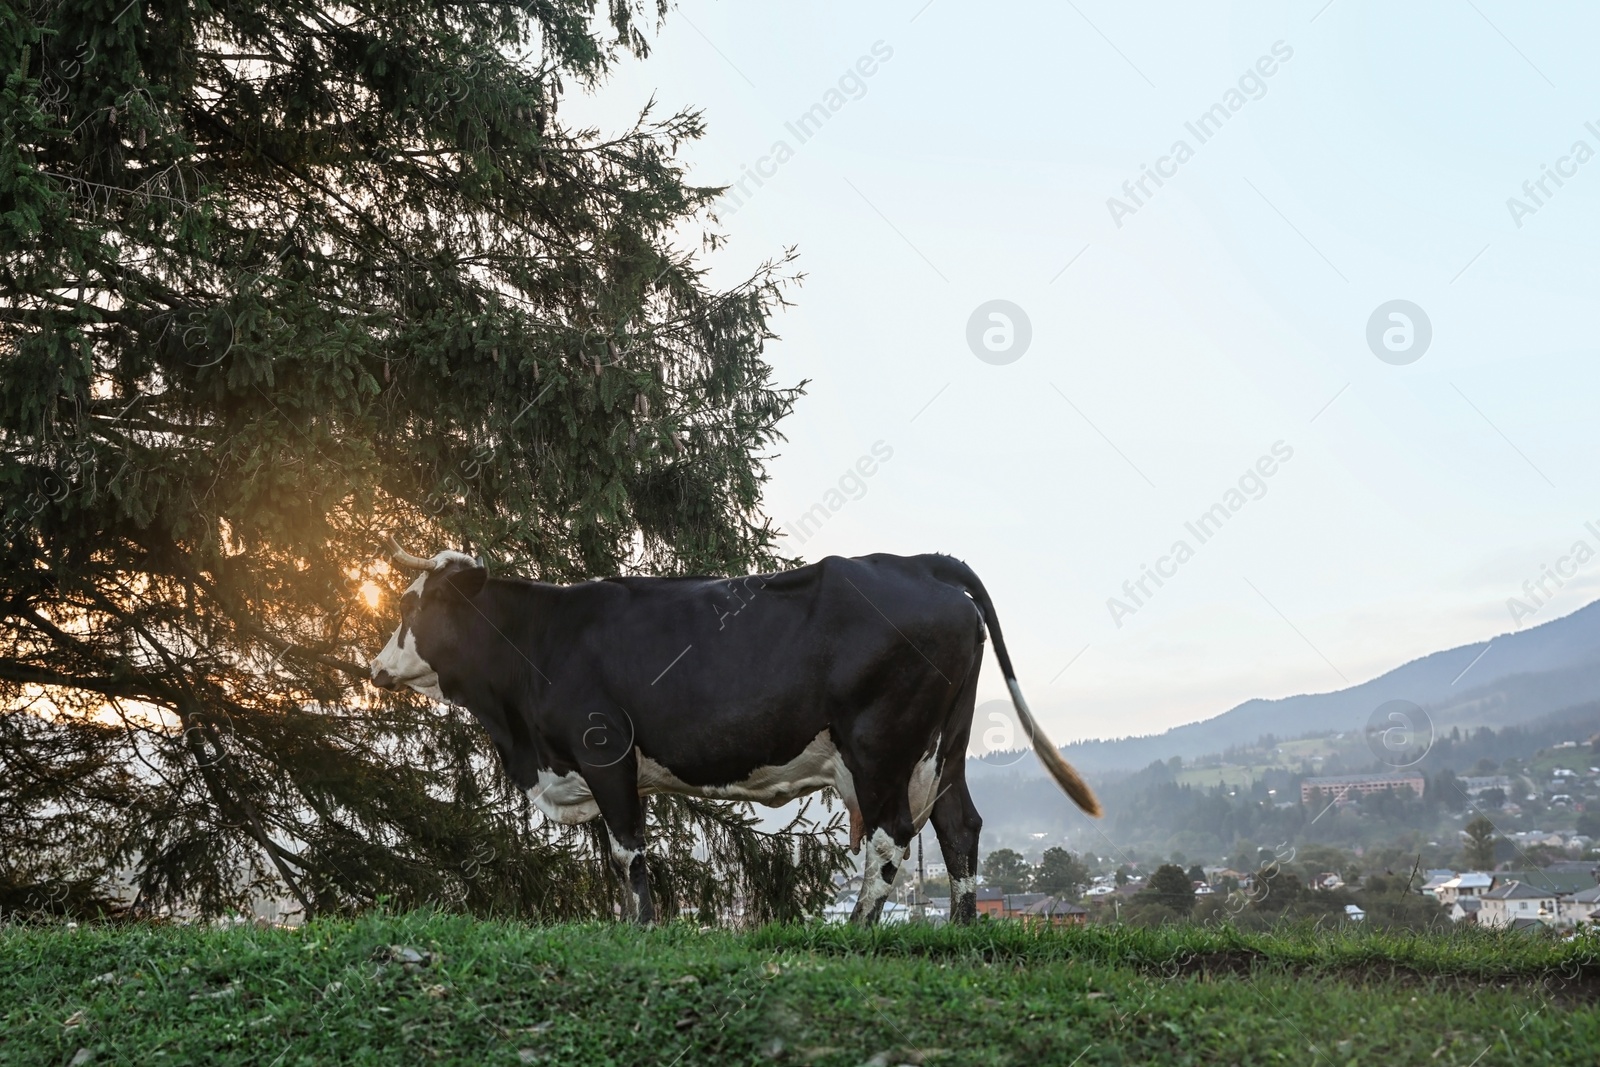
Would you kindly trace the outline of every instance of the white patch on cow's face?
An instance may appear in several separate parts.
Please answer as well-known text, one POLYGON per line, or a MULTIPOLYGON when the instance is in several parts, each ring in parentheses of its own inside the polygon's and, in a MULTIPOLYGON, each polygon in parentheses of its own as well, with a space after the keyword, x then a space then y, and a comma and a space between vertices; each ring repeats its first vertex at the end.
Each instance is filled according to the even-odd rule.
MULTIPOLYGON (((424 695, 440 700, 444 699, 439 683, 437 672, 417 651, 415 628, 402 623, 391 636, 390 640, 370 665, 371 676, 376 678, 380 671, 387 673, 396 683, 406 685, 424 695), (406 638, 400 639, 403 631, 406 638)), ((420 597, 428 575, 424 574, 415 580, 407 590, 405 595, 415 594, 420 597)))
POLYGON ((527 790, 527 794, 536 807, 549 818, 562 824, 575 824, 588 821, 599 815, 599 808, 585 779, 575 770, 559 776, 549 769, 540 769, 536 786, 527 790))

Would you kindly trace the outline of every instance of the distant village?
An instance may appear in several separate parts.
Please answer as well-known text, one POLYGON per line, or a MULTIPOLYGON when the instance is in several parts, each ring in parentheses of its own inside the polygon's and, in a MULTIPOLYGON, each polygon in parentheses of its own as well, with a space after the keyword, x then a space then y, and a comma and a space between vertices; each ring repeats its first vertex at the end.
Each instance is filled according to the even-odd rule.
MULTIPOLYGON (((1452 924, 1523 930, 1537 928, 1569 932, 1587 924, 1600 929, 1600 861, 1561 861, 1544 868, 1504 872, 1437 869, 1418 872, 1421 882, 1401 891, 1413 895, 1419 904, 1433 904, 1435 916, 1452 924)), ((1076 898, 1041 892, 1009 892, 997 886, 978 885, 976 905, 980 918, 1056 926, 1120 922, 1141 903, 1161 900, 1165 892, 1152 888, 1150 875, 1096 875, 1076 898)), ((1186 914, 1189 919, 1238 917, 1266 902, 1273 878, 1223 867, 1203 867, 1204 878, 1186 879, 1196 906, 1186 914)), ((1325 898, 1323 910, 1352 923, 1367 920, 1367 909, 1360 901, 1366 878, 1349 884, 1339 873, 1329 871, 1309 878, 1294 891, 1312 899, 1325 898)), ((936 925, 949 921, 951 899, 948 895, 919 895, 913 886, 884 905, 884 923, 925 922, 936 925)), ((841 896, 824 914, 829 921, 846 922, 855 904, 859 877, 841 884, 841 896)), ((931 864, 928 874, 943 876, 943 864, 931 864)), ((1393 884, 1378 890, 1392 895, 1393 884)), ((1420 925, 1442 926, 1442 921, 1420 925)))
MULTIPOLYGON (((1179 854, 1166 862, 1136 861, 1124 855, 1082 856, 1070 885, 1058 878, 1041 892, 1053 851, 1058 865, 1071 855, 1063 848, 1047 848, 1042 862, 1030 862, 1019 852, 1001 847, 987 853, 977 891, 977 911, 994 920, 1060 925, 1125 922, 1220 921, 1268 923, 1285 918, 1313 918, 1425 928, 1464 924, 1497 928, 1569 931, 1588 925, 1600 926, 1600 861, 1594 817, 1577 819, 1577 829, 1502 829, 1523 814, 1522 798, 1544 813, 1600 811, 1600 768, 1555 767, 1539 780, 1505 774, 1456 775, 1450 783, 1466 802, 1457 817, 1461 863, 1450 867, 1423 865, 1423 854, 1403 855, 1400 849, 1348 850, 1317 844, 1259 850, 1250 863, 1190 864, 1179 854)), ((1400 795, 1422 800, 1431 786, 1425 774, 1402 772, 1307 776, 1299 781, 1299 803, 1308 813, 1353 810, 1400 795)), ((950 901, 944 864, 910 865, 883 915, 888 923, 949 921, 950 901)), ((843 922, 853 909, 861 878, 838 879, 838 897, 825 916, 843 922)), ((1442 840, 1428 843, 1430 857, 1458 851, 1442 840)), ((1558 752, 1581 747, 1570 741, 1553 747, 1558 752)))

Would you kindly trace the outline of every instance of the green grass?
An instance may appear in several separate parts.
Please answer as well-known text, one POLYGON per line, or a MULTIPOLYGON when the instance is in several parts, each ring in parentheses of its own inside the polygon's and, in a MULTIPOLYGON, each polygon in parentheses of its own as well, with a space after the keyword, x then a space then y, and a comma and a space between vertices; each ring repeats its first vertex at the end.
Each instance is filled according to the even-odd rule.
POLYGON ((315 923, 301 930, 183 927, 0 928, 0 1064, 67 1064, 87 1049, 90 1063, 169 1064, 789 1064, 1332 1064, 1500 1064, 1593 1063, 1600 1046, 1600 946, 1482 932, 1413 937, 1371 931, 1246 933, 1190 927, 1154 931, 1120 927, 1038 932, 999 922, 968 929, 776 927, 741 934, 676 925, 645 931, 612 924, 536 926, 420 913, 315 923))

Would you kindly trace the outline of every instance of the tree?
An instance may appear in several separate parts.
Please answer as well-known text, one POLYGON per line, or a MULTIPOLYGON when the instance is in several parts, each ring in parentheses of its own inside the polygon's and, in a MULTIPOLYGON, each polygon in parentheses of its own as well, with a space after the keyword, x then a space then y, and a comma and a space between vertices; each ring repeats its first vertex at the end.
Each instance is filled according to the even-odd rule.
POLYGON ((1467 823, 1463 831, 1464 842, 1461 862, 1470 870, 1486 871, 1493 868, 1496 837, 1495 825, 1485 816, 1479 815, 1467 823))
POLYGON ((1291 910, 1305 895, 1304 885, 1296 875, 1272 863, 1258 870, 1254 889, 1252 893, 1254 911, 1276 913, 1291 910))
POLYGON ((1041 862, 1033 877, 1032 886, 1035 890, 1076 900, 1093 879, 1089 869, 1082 859, 1064 848, 1053 847, 1045 850, 1041 858, 1041 862))
POLYGON ((1468 798, 1466 792, 1460 785, 1456 774, 1450 768, 1444 768, 1427 784, 1426 795, 1429 801, 1452 811, 1460 810, 1468 798))
POLYGON ((1137 895, 1141 901, 1160 905, 1182 915, 1188 915, 1194 905, 1193 885, 1182 868, 1173 864, 1162 864, 1151 876, 1144 889, 1137 895))
POLYGON ((1192 884, 1196 882, 1207 883, 1208 879, 1203 868, 1200 864, 1197 863, 1192 865, 1186 873, 1187 877, 1192 884))
POLYGON ((1008 848, 1001 848, 992 852, 983 860, 982 871, 986 885, 999 888, 1006 893, 1024 892, 1028 889, 1033 876, 1033 869, 1021 854, 1008 848))
POLYGON ((1545 844, 1535 844, 1521 850, 1520 860, 1523 865, 1530 868, 1544 868, 1555 862, 1567 859, 1566 853, 1563 849, 1545 844))
MULTIPOLYGON (((759 506, 764 457, 800 390, 775 386, 762 352, 789 279, 781 262, 728 289, 712 290, 691 247, 717 190, 686 185, 677 149, 704 132, 697 114, 650 115, 611 136, 562 123, 562 87, 597 85, 620 55, 648 53, 642 23, 665 14, 665 0, 529 4, 376 0, 357 9, 304 0, 133 4, 114 19, 89 0, 23 0, 0 17, 6 76, 0 94, 0 484, 0 905, 35 898, 44 886, 101 886, 115 868, 132 868, 139 908, 181 905, 210 915, 243 904, 251 889, 295 894, 308 912, 354 908, 378 898, 550 916, 607 913, 614 898, 597 829, 544 825, 500 773, 484 733, 461 711, 365 688, 363 662, 387 637, 401 580, 380 558, 383 532, 397 530, 415 547, 477 546, 494 569, 558 582, 627 572, 736 574, 784 565, 759 506)), ((743 806, 657 797, 651 873, 663 912, 743 906, 752 918, 796 914, 824 903, 844 856, 837 840, 791 829, 763 835, 743 806)))
POLYGON ((1600 811, 1584 811, 1577 816, 1575 827, 1577 833, 1590 838, 1600 838, 1600 811))

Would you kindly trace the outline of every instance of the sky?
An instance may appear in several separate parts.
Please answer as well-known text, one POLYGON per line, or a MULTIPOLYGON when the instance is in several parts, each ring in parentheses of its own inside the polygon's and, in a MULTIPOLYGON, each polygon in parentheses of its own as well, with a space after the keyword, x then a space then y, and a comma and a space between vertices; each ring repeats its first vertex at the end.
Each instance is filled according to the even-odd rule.
MULTIPOLYGON (((1577 564, 1536 603, 1523 590, 1581 540, 1600 551, 1597 480, 1600 290, 1600 69, 1592 59, 1600 8, 1561 2, 1524 7, 1501 0, 1118 5, 1101 0, 997 5, 978 14, 953 0, 751 6, 686 0, 669 12, 646 61, 625 60, 599 92, 564 100, 564 122, 619 128, 653 95, 660 110, 700 109, 709 131, 682 154, 694 184, 743 184, 718 204, 725 247, 706 257, 714 284, 731 285, 793 244, 805 276, 766 353, 780 384, 811 381, 771 465, 766 507, 801 557, 944 551, 972 564, 994 599, 1024 692, 1053 741, 1149 733, 1215 715, 1246 699, 1342 689, 1423 654, 1557 618, 1600 596, 1600 557, 1577 564)), ((1006 695, 991 656, 978 699, 1006 695)))

